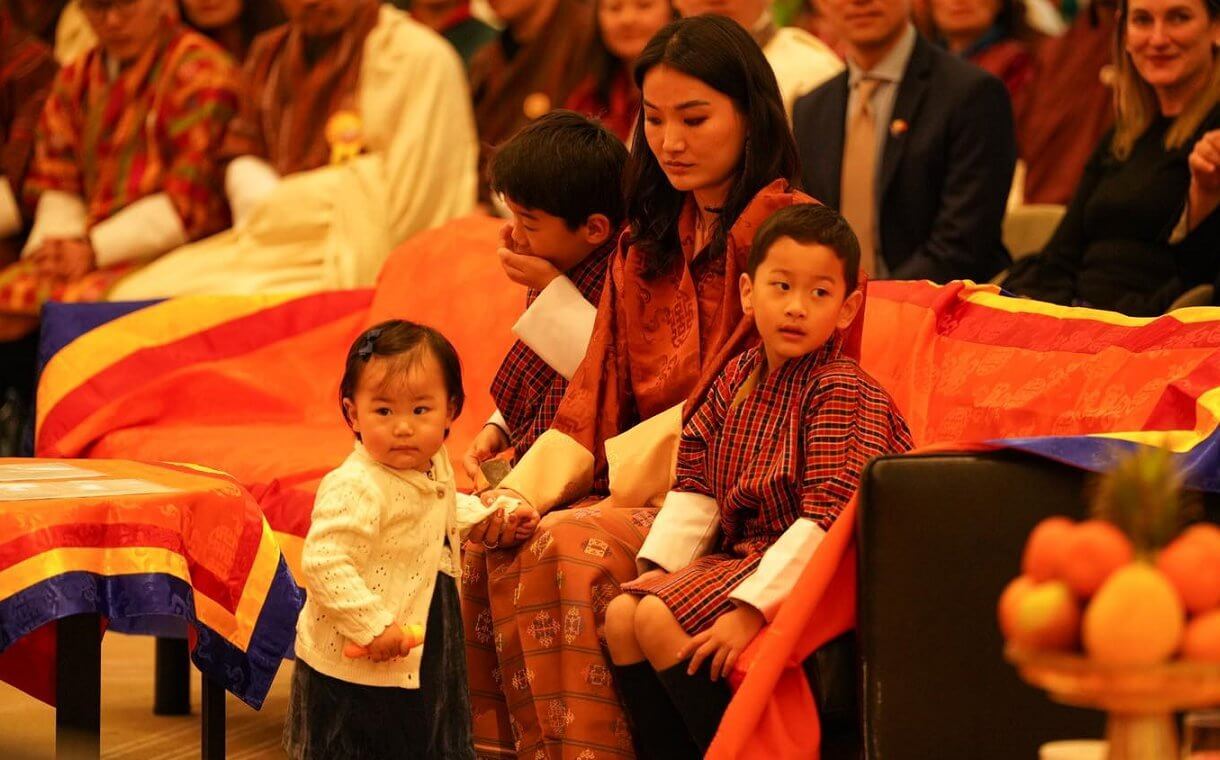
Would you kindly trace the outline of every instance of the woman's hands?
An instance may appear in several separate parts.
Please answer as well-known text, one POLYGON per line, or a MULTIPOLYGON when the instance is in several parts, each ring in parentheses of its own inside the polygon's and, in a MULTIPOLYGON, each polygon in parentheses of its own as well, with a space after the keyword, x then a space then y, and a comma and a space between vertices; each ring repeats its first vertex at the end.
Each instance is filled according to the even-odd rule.
POLYGON ((472 527, 467 537, 469 541, 482 543, 486 548, 506 548, 518 545, 534 534, 540 521, 540 513, 519 494, 509 489, 493 489, 483 493, 480 497, 484 504, 489 505, 502 495, 518 500, 520 504, 507 516, 503 510, 498 510, 478 524, 472 527))

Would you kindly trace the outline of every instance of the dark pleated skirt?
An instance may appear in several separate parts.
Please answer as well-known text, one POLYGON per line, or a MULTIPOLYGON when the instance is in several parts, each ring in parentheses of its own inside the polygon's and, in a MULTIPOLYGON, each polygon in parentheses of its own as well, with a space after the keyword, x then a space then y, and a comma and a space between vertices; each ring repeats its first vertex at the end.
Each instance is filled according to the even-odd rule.
POLYGON ((456 584, 451 576, 439 574, 429 609, 419 689, 365 686, 342 681, 317 672, 299 658, 295 664, 289 709, 282 744, 289 757, 299 760, 398 760, 420 758, 443 760, 474 760, 471 717, 460 605, 456 584))

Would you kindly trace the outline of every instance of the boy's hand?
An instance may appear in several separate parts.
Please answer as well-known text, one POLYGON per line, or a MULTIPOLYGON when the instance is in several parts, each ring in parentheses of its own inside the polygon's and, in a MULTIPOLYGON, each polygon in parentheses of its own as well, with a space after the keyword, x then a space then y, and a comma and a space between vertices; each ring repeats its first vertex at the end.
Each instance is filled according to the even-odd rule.
POLYGON ((713 681, 729 674, 741 654, 765 623, 765 618, 757 609, 743 604, 734 610, 721 616, 710 628, 694 637, 679 653, 680 660, 691 656, 687 674, 693 675, 708 657, 712 657, 710 676, 713 681))
POLYGON ((391 622, 382 633, 372 640, 368 647, 368 657, 375 662, 383 662, 400 656, 403 646, 403 635, 402 628, 397 622, 391 622))
POLYGON ((472 481, 478 483, 481 463, 496 456, 508 447, 509 442, 503 432, 496 424, 487 423, 467 449, 462 460, 464 469, 472 481))
POLYGON ((668 575, 668 571, 658 567, 647 571, 641 574, 635 579, 621 585, 622 590, 636 587, 637 585, 652 579, 668 575))
POLYGON ((516 283, 535 290, 542 290, 556 278, 562 274, 555 266, 545 259, 539 256, 531 254, 516 253, 506 248, 499 248, 498 253, 502 266, 509 279, 516 283))

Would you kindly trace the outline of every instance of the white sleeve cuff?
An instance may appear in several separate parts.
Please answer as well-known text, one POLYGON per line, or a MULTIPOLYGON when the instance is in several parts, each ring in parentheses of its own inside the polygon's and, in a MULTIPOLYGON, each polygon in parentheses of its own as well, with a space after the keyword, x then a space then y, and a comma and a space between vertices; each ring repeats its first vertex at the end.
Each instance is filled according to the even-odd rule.
POLYGON ((492 425, 498 428, 504 433, 506 438, 511 438, 507 422, 499 409, 496 409, 484 425, 492 425))
POLYGON ((19 232, 22 226, 22 217, 18 203, 10 182, 6 177, 0 175, 0 238, 6 238, 19 232))
POLYGON ((637 556, 637 569, 642 573, 651 568, 646 562, 654 564, 671 573, 688 566, 695 560, 709 552, 717 537, 719 525, 719 511, 715 499, 708 495, 670 490, 637 556))
POLYGON ((86 237, 87 215, 85 203, 79 196, 57 190, 48 190, 41 193, 35 214, 34 224, 23 250, 24 256, 39 248, 45 239, 80 239, 86 237))
POLYGON ((257 157, 248 155, 238 157, 229 164, 225 176, 225 188, 231 209, 234 227, 239 226, 260 203, 263 199, 275 189, 281 181, 280 176, 270 164, 257 157))
POLYGON ((597 308, 589 302, 566 276, 559 276, 544 289, 513 327, 514 334, 550 366, 564 377, 570 380, 583 360, 592 334, 597 308))
POLYGON ((152 258, 188 242, 185 229, 175 207, 167 194, 159 193, 141 199, 127 206, 117 213, 94 226, 89 235, 94 252, 97 266, 101 268, 136 259, 152 258))
POLYGON ((771 621, 798 581, 803 570, 826 535, 824 530, 810 519, 803 518, 796 521, 765 553, 756 571, 737 586, 730 595, 731 600, 748 604, 762 612, 767 621, 771 621))

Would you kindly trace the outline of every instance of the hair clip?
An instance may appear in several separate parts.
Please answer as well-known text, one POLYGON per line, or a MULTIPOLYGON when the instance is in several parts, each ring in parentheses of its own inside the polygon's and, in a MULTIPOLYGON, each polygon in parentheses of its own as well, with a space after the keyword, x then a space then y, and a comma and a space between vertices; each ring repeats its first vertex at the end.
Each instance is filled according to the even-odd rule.
POLYGON ((356 350, 356 355, 363 361, 368 361, 371 357, 374 351, 375 342, 379 339, 383 331, 381 327, 368 330, 362 338, 356 350))

